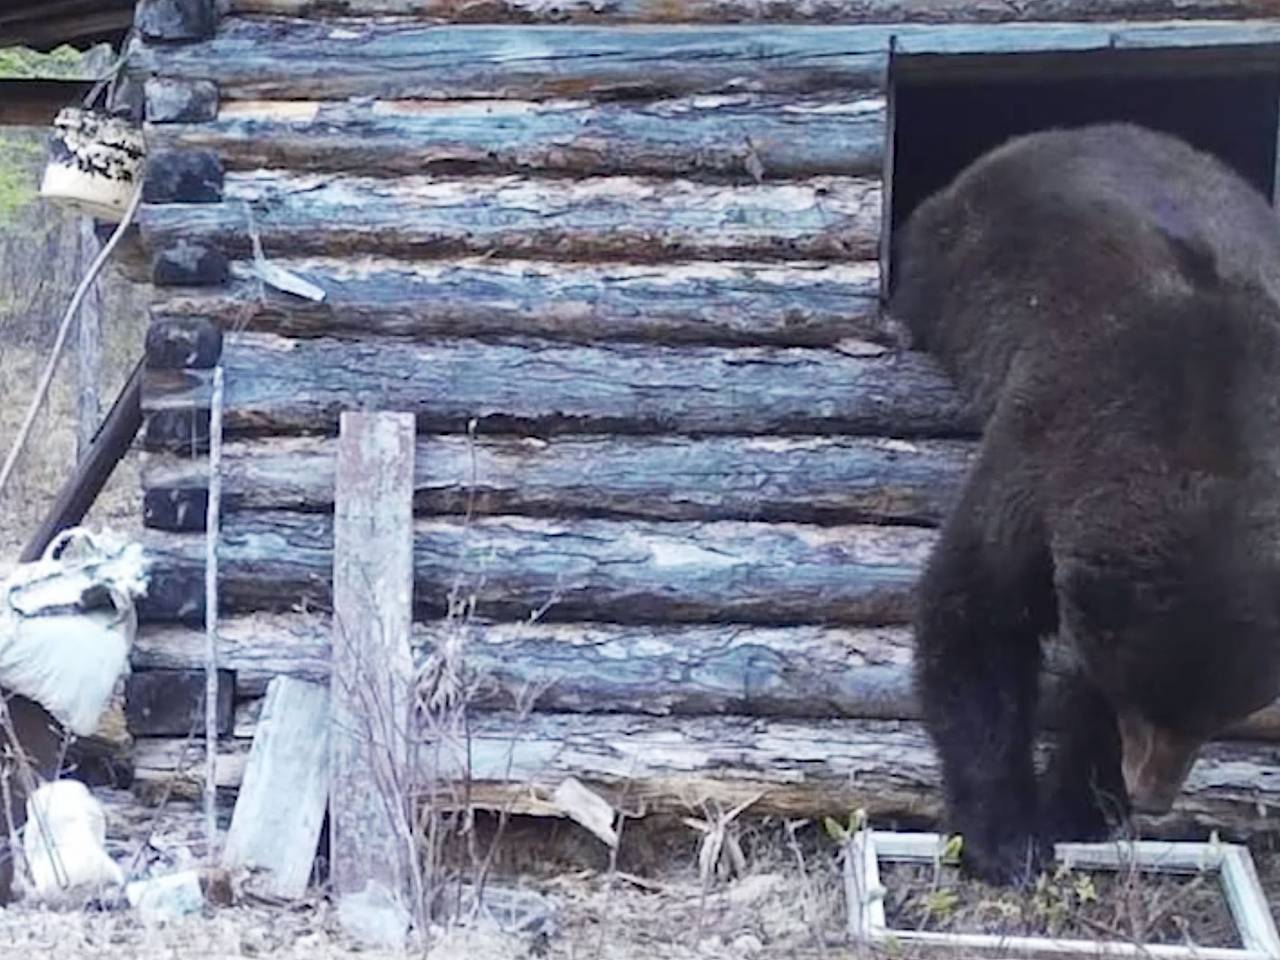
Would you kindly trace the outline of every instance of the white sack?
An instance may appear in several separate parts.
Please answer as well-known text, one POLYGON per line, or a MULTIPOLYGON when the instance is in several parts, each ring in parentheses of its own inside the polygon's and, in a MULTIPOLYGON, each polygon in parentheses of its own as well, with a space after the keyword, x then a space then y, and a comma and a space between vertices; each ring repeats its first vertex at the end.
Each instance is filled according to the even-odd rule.
POLYGON ((0 586, 0 685, 39 703, 76 735, 92 735, 109 703, 118 678, 127 671, 129 651, 138 625, 133 602, 147 591, 146 564, 141 546, 110 534, 91 534, 79 528, 63 532, 50 546, 42 560, 18 566, 0 586))
POLYGON ((58 901, 70 895, 89 896, 111 885, 120 886, 123 882, 123 873, 105 850, 106 822, 103 808, 82 783, 72 780, 59 780, 40 786, 27 801, 27 821, 23 829, 23 849, 30 872, 34 899, 45 902, 58 901))

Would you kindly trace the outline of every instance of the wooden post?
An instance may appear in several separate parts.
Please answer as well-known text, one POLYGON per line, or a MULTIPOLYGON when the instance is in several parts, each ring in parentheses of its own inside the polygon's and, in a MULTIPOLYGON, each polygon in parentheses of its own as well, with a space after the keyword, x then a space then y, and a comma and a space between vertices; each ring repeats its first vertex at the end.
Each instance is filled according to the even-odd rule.
POLYGON ((411 414, 342 413, 335 483, 335 531, 330 741, 331 759, 330 828, 331 885, 337 897, 361 892, 370 884, 381 884, 392 897, 405 897, 411 886, 413 845, 408 806, 408 741, 412 663, 409 639, 412 619, 413 561, 412 507, 415 423, 411 414))
MULTIPOLYGON (((87 292, 78 317, 78 330, 77 359, 78 363, 77 436, 76 458, 78 463, 84 460, 90 450, 98 429, 101 414, 99 388, 102 360, 101 325, 101 291, 96 285, 87 292)), ((83 273, 89 270, 99 251, 100 246, 91 218, 82 217, 79 224, 79 270, 83 273)))

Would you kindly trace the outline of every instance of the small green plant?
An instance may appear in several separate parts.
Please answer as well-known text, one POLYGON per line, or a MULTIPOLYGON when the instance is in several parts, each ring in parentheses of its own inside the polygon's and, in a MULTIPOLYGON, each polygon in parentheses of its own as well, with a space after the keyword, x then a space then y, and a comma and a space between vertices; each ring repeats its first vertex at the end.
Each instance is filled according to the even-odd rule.
POLYGON ((857 808, 849 814, 847 824, 842 824, 837 820, 829 816, 824 817, 823 823, 824 829, 829 838, 838 843, 846 843, 855 835, 866 827, 866 812, 864 808, 857 808))

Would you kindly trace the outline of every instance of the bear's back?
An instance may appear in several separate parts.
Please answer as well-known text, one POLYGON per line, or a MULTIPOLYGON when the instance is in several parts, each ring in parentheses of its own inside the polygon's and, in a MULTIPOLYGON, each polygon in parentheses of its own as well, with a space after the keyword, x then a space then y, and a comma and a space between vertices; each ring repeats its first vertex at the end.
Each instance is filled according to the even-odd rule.
POLYGON ((1170 136, 1126 124, 1034 133, 1011 141, 974 162, 947 188, 925 201, 908 221, 896 243, 895 290, 891 311, 910 328, 915 346, 936 353, 985 419, 999 398, 1013 355, 1033 336, 1035 345, 1089 340, 1162 302, 1173 303, 1203 290, 1222 286, 1260 288, 1271 302, 1280 304, 1280 222, 1263 197, 1221 162, 1170 136))

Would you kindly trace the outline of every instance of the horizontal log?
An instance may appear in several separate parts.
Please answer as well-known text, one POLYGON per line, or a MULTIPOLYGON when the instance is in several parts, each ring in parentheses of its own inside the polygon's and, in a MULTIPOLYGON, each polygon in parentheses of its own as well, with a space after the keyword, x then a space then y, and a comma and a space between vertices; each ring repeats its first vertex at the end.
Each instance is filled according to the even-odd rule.
MULTIPOLYGON (((539 691, 533 705, 539 711, 698 715, 730 713, 761 715, 899 719, 916 716, 907 670, 912 648, 907 628, 755 627, 737 624, 628 626, 597 623, 484 624, 437 621, 414 624, 413 643, 419 661, 451 641, 462 640, 466 672, 478 681, 477 707, 511 709, 528 689, 539 691)), ((329 679, 330 625, 326 617, 282 614, 259 614, 224 619, 218 627, 218 663, 236 674, 236 693, 243 698, 262 696, 270 679, 278 674, 320 682, 329 679)), ((204 639, 200 631, 178 625, 144 625, 131 651, 134 671, 199 669, 204 661, 204 639)))
POLYGON ((265 17, 227 17, 220 23, 217 35, 206 42, 169 47, 135 40, 130 53, 131 71, 217 82, 222 99, 335 100, 352 97, 457 99, 642 98, 721 93, 814 93, 884 88, 891 31, 888 27, 800 27, 768 32, 734 26, 692 31, 681 27, 617 29, 586 27, 441 27, 415 20, 346 20, 338 30, 327 22, 265 17))
MULTIPOLYGON (((618 625, 598 623, 483 624, 434 621, 414 624, 412 642, 419 663, 448 643, 461 644, 463 671, 477 684, 472 706, 483 709, 531 709, 541 712, 767 716, 776 718, 921 719, 911 677, 913 646, 910 628, 756 627, 733 624, 689 625, 618 625)), ((318 616, 258 614, 224 620, 219 627, 219 663, 236 673, 237 694, 245 698, 262 697, 271 678, 280 674, 318 682, 329 679, 330 621, 318 616)), ((134 670, 196 670, 204 665, 204 633, 185 626, 144 625, 131 651, 134 670)), ((1227 731, 1219 738, 1280 742, 1280 700, 1227 731)), ((1043 723, 1050 728, 1056 723, 1055 680, 1065 665, 1061 651, 1048 647, 1043 723)), ((254 713, 237 708, 237 725, 254 713)))
POLYGON ((150 149, 215 150, 229 170, 267 168, 380 175, 472 173, 547 173, 578 176, 629 175, 730 177, 745 181, 830 175, 878 176, 882 173, 885 130, 885 99, 877 94, 841 99, 812 100, 744 95, 625 103, 485 101, 430 103, 421 101, 327 102, 308 101, 228 102, 214 123, 153 125, 146 131, 150 149))
MULTIPOLYGON (((575 777, 633 815, 702 811, 705 803, 724 810, 749 803, 749 815, 846 816, 851 809, 864 808, 875 824, 932 822, 940 810, 940 771, 926 735, 917 723, 890 721, 852 720, 805 721, 739 717, 655 718, 649 715, 473 714, 465 743, 443 742, 426 751, 418 782, 431 785, 434 802, 447 805, 451 796, 471 807, 538 815, 558 815, 550 795, 565 777, 575 777)), ((1212 829, 1226 838, 1276 833, 1280 820, 1280 745, 1217 743, 1203 750, 1170 816, 1138 821, 1144 835, 1203 837, 1212 829)), ((135 776, 142 781, 175 779, 180 792, 196 787, 192 770, 174 778, 186 745, 180 741, 147 740, 135 747, 135 776)), ((236 786, 243 774, 249 740, 238 740, 224 746, 218 776, 223 786, 236 786)))
POLYGON ((218 92, 216 84, 202 80, 187 81, 164 78, 147 78, 144 82, 144 117, 150 123, 195 123, 214 120, 218 111, 218 92))
MULTIPOLYGON (((394 15, 422 17, 453 22, 602 23, 715 23, 810 22, 819 24, 928 22, 947 23, 1027 21, 1149 20, 1170 18, 1199 19, 1270 17, 1276 11, 1270 0, 1180 0, 1173 6, 1166 0, 1041 0, 1035 3, 1011 4, 1002 0, 755 0, 684 0, 678 5, 665 0, 561 0, 551 5, 542 0, 341 0, 341 11, 352 16, 394 15)), ((335 6, 333 0, 229 0, 228 12, 283 15, 304 17, 331 15, 335 6)))
POLYGON ((152 300, 153 319, 202 317, 227 329, 268 331, 288 336, 379 335, 401 338, 530 336, 594 343, 604 340, 636 340, 652 343, 831 345, 850 338, 896 345, 903 337, 879 306, 879 269, 875 260, 850 263, 793 262, 781 264, 696 261, 655 266, 618 263, 573 263, 475 258, 453 261, 412 261, 365 257, 357 259, 272 259, 274 263, 323 288, 326 299, 316 302, 273 290, 256 280, 245 261, 231 264, 232 282, 220 288, 158 288, 152 300))
POLYGON ((234 258, 251 255, 250 216, 268 255, 286 252, 290 255, 485 256, 566 259, 618 259, 636 261, 699 259, 797 259, 870 260, 876 257, 881 229, 881 191, 879 179, 819 178, 797 182, 732 185, 624 177, 554 180, 512 177, 449 179, 409 176, 390 179, 260 171, 227 174, 224 203, 143 205, 138 216, 144 242, 157 253, 186 241, 215 246, 234 258))
MULTIPOLYGON (((549 344, 457 341, 434 344, 284 339, 264 334, 239 334, 225 338, 221 362, 225 371, 224 426, 227 434, 334 431, 342 409, 376 408, 414 412, 424 432, 458 432, 474 419, 483 433, 506 432, 521 424, 534 433, 857 434, 912 436, 955 436, 971 434, 971 423, 951 383, 929 357, 916 353, 857 355, 816 348, 769 348, 656 347, 632 344, 585 347, 549 344)), ((143 388, 143 410, 150 415, 207 409, 211 379, 208 371, 147 370, 143 388)))
MULTIPOLYGON (((415 511, 424 514, 446 514, 629 517, 670 520, 754 520, 838 523, 877 521, 936 524, 942 517, 966 470, 973 446, 965 441, 907 441, 844 437, 812 438, 559 437, 548 441, 507 437, 429 436, 418 440, 414 484, 415 511)), ((222 502, 224 513, 250 509, 333 510, 336 442, 307 437, 228 442, 222 450, 222 502)), ((148 454, 143 467, 143 486, 148 498, 201 499, 207 490, 208 461, 179 455, 148 454)), ((161 529, 203 530, 204 516, 196 510, 188 523, 149 523, 161 529)))
MULTIPOLYGON (((443 614, 452 599, 465 600, 478 616, 523 621, 536 614, 552 621, 601 620, 625 623, 697 622, 886 624, 903 622, 909 615, 912 589, 935 534, 924 528, 859 525, 833 527, 733 522, 704 523, 585 520, 572 522, 509 518, 416 520, 415 525, 415 606, 422 617, 443 614)), ((328 608, 332 570, 332 521, 330 516, 263 511, 233 515, 224 523, 219 546, 220 605, 227 613, 291 609, 300 604, 328 608)), ((140 603, 140 615, 148 621, 195 620, 203 616, 204 535, 152 533, 143 537, 154 568, 148 594, 140 603)))

